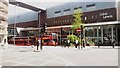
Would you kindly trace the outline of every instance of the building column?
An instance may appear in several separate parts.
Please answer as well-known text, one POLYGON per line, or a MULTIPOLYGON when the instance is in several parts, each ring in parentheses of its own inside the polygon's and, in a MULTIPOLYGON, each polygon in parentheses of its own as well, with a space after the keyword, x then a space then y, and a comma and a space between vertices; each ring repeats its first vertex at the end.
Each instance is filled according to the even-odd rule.
POLYGON ((103 32, 103 27, 101 27, 101 41, 103 44, 103 37, 104 39, 103 32))
POLYGON ((99 27, 97 27, 97 44, 99 41, 99 27))
POLYGON ((85 40, 86 35, 85 37, 86 32, 85 31, 85 27, 83 30, 83 37, 85 40))
POLYGON ((111 29, 112 41, 113 43, 114 35, 114 27, 112 25, 111 29))
POLYGON ((115 29, 116 35, 115 34, 116 38, 117 43, 118 41, 118 27, 119 26, 115 25, 115 29))

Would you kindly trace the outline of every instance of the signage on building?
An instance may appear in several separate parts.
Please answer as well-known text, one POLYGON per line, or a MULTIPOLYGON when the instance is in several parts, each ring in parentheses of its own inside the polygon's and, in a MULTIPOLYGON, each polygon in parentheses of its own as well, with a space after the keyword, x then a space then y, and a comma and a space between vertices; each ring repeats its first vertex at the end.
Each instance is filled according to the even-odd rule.
POLYGON ((104 13, 100 13, 100 16, 104 19, 113 18, 113 15, 106 12, 102 12, 104 13))
POLYGON ((76 29, 77 32, 81 32, 81 29, 79 28, 76 29))

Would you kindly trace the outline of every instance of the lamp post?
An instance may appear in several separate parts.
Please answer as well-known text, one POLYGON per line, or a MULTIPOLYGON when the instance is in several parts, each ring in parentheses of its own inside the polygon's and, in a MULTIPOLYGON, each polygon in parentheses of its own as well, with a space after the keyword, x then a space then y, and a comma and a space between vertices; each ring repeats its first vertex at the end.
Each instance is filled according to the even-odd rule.
POLYGON ((62 47, 62 41, 63 31, 63 27, 61 27, 61 31, 60 34, 61 32, 60 37, 60 44, 62 47))
POLYGON ((39 23, 38 29, 39 27, 38 31, 39 43, 39 46, 38 45, 37 47, 37 51, 39 48, 40 45, 40 47, 41 51, 42 49, 42 39, 41 32, 41 28, 40 15, 41 11, 39 9, 38 14, 38 25, 39 23))
POLYGON ((81 50, 83 47, 83 25, 79 26, 81 27, 81 50))
MULTIPOLYGON (((15 41, 16 29, 16 18, 17 14, 13 17, 15 17, 14 20, 14 44, 15 46, 15 41)), ((19 3, 18 5, 16 1, 15 8, 15 14, 16 12, 16 6, 19 6, 19 3)))

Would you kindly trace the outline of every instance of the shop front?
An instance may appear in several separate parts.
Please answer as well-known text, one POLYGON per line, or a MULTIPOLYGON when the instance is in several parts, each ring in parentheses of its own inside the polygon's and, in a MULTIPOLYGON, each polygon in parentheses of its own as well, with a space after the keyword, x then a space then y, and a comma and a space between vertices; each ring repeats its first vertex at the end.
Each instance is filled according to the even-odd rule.
POLYGON ((86 26, 85 29, 85 37, 92 41, 93 42, 97 44, 100 43, 104 45, 111 45, 115 43, 120 41, 118 38, 119 38, 118 35, 119 37, 118 33, 118 30, 120 30, 118 24, 116 25, 112 24, 114 25, 110 24, 108 25, 99 25, 93 26, 95 25, 91 26, 86 26))

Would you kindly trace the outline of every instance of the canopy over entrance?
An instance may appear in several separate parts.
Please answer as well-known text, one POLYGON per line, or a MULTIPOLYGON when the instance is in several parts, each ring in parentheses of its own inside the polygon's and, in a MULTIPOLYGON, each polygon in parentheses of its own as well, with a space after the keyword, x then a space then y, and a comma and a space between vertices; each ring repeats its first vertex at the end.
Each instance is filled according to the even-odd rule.
POLYGON ((35 7, 24 3, 14 0, 10 0, 9 3, 13 5, 14 5, 28 9, 29 9, 36 12, 41 11, 46 11, 40 8, 35 7))

